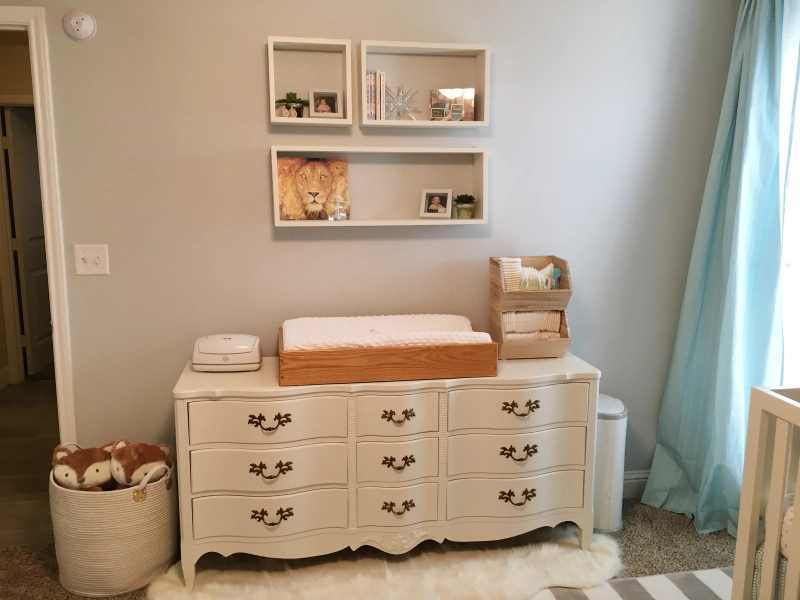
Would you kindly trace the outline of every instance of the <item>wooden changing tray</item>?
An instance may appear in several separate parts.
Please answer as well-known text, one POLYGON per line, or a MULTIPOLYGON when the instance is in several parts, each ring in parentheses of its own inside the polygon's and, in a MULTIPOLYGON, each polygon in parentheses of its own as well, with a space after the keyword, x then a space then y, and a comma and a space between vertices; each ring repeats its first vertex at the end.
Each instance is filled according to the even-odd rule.
POLYGON ((467 378, 472 377, 492 377, 497 375, 498 345, 494 342, 479 344, 439 344, 435 345, 288 351, 284 350, 282 328, 279 328, 279 382, 281 386, 320 384, 467 378))

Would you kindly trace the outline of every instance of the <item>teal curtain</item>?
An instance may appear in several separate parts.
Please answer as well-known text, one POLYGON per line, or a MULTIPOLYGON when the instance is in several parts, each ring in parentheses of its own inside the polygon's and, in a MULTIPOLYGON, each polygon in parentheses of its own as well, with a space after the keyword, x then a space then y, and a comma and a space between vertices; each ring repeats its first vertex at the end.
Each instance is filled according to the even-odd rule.
POLYGON ((780 134, 782 86, 795 88, 796 68, 793 81, 785 75, 785 56, 796 56, 798 47, 787 47, 794 40, 797 0, 743 0, 739 11, 727 84, 692 254, 673 355, 660 414, 656 452, 642 502, 694 518, 696 530, 703 533, 725 529, 736 535, 750 389, 754 385, 777 386, 782 381, 782 310, 780 294, 783 202, 786 173, 781 167, 786 150, 784 136, 780 134))

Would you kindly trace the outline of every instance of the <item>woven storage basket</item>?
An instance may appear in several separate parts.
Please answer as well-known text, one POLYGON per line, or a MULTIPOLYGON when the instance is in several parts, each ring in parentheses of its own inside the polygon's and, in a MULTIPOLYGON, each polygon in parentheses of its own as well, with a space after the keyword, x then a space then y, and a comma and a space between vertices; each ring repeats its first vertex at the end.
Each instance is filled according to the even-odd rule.
POLYGON ((75 594, 91 597, 105 597, 129 592, 143 587, 170 568, 177 558, 178 538, 177 488, 173 468, 169 469, 167 475, 156 482, 148 483, 149 476, 139 487, 107 492, 89 492, 66 489, 58 485, 50 472, 49 496, 60 582, 65 589, 75 594))

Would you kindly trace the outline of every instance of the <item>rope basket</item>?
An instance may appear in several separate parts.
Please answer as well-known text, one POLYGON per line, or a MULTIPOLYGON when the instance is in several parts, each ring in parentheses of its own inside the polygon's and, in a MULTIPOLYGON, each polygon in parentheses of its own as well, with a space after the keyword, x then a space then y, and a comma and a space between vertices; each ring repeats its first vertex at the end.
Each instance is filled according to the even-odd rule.
POLYGON ((177 487, 174 478, 174 469, 163 466, 152 470, 138 487, 108 492, 90 492, 63 488, 55 482, 52 470, 50 474, 49 496, 60 582, 67 591, 83 596, 100 597, 116 595, 142 588, 171 567, 176 560, 178 547, 177 487), (148 481, 161 470, 167 470, 166 476, 152 483, 148 481))

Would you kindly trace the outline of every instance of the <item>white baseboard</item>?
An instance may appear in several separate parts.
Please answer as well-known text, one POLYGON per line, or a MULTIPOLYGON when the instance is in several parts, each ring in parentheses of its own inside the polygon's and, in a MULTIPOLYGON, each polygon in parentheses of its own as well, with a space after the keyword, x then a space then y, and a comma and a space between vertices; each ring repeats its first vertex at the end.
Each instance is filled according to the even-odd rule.
POLYGON ((630 498, 639 499, 642 497, 650 471, 648 470, 641 470, 637 471, 627 471, 624 473, 623 488, 623 498, 630 498))
POLYGON ((8 366, 3 366, 5 367, 0 368, 0 390, 4 389, 5 387, 9 385, 10 381, 10 374, 8 366))

